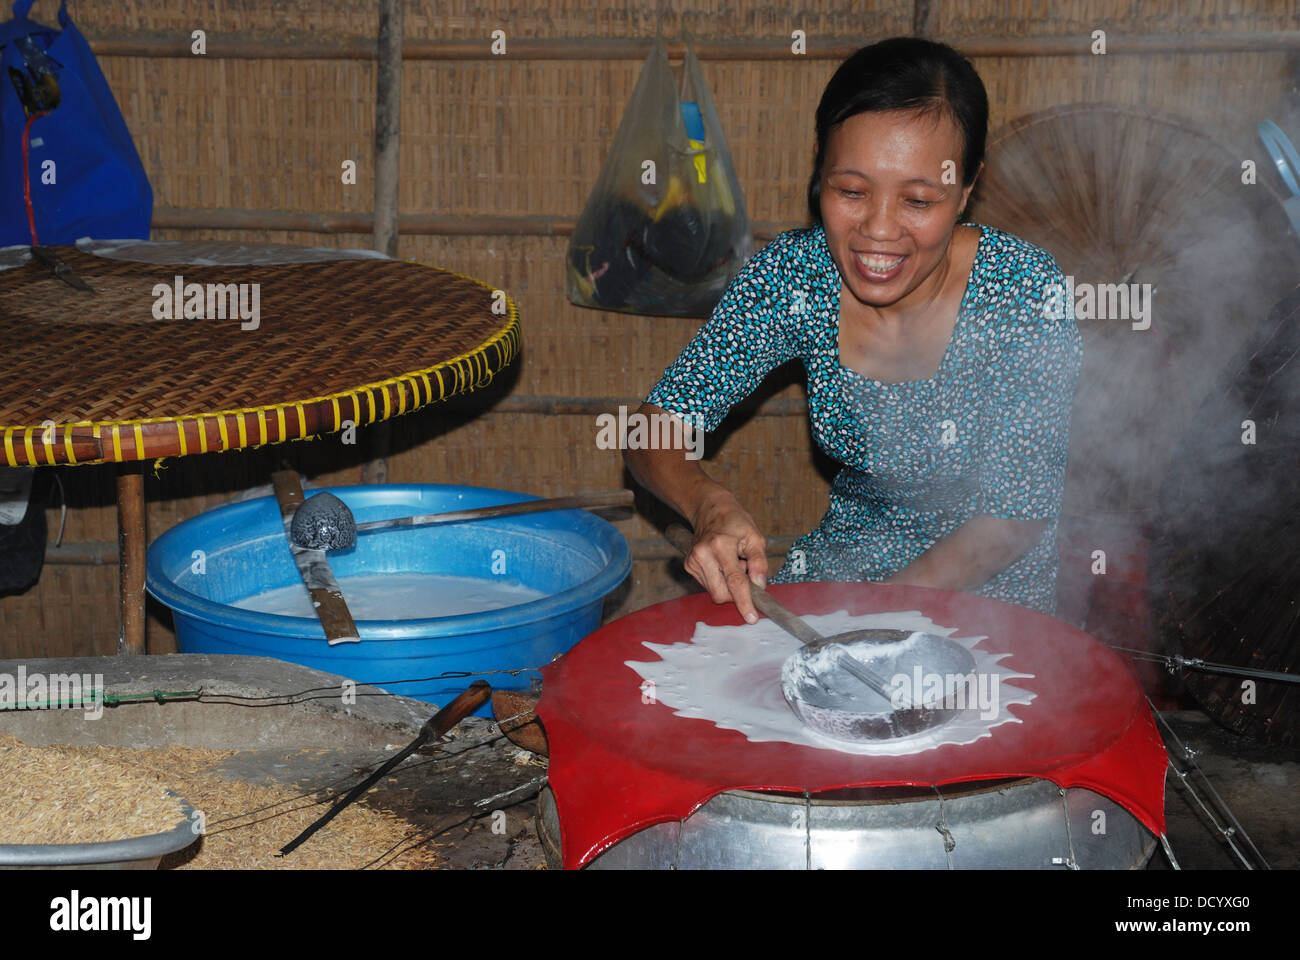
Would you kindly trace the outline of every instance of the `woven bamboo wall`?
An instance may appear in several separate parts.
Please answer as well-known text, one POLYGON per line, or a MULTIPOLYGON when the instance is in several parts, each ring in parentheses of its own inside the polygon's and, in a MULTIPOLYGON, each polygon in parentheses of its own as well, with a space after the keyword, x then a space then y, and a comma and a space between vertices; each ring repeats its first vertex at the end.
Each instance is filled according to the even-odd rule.
MULTIPOLYGON (((792 17, 790 5, 761 2, 558 2, 529 6, 499 0, 410 0, 404 25, 407 40, 472 39, 484 42, 481 60, 406 60, 403 75, 400 206, 403 214, 578 216, 641 68, 641 60, 534 60, 487 56, 488 35, 497 28, 514 38, 678 38, 705 40, 778 39, 802 28, 814 49, 819 38, 859 37, 864 42, 913 31, 914 3, 815 2, 792 17)), ((153 183, 156 207, 367 213, 373 198, 374 61, 278 60, 104 56, 100 59, 153 183), (340 163, 358 160, 358 184, 340 184, 340 163)), ((575 308, 563 296, 564 236, 403 236, 399 253, 497 283, 518 302, 523 324, 523 356, 500 388, 515 394, 640 398, 698 326, 698 322, 603 313, 575 308)), ((1024 113, 1071 101, 1109 101, 1189 116, 1263 163, 1252 129, 1260 117, 1280 116, 1295 67, 1285 52, 1227 52, 1089 56, 983 57, 975 61, 990 93, 993 128, 1024 113)), ((476 483, 548 495, 627 483, 618 454, 597 449, 594 417, 491 414, 486 401, 467 398, 395 423, 389 480, 476 483)), ((792 57, 786 60, 703 62, 753 219, 793 226, 803 222, 814 108, 835 61, 792 57)), ((1300 2, 1078 2, 932 4, 927 31, 959 46, 967 38, 1069 37, 1086 47, 1091 30, 1104 28, 1113 42, 1130 35, 1300 30, 1300 2)), ((136 34, 187 36, 191 32, 323 42, 375 36, 378 16, 371 0, 189 0, 74 3, 72 15, 91 39, 136 34)), ((733 489, 772 535, 797 535, 814 525, 824 509, 830 465, 814 456, 806 422, 796 417, 753 417, 729 427, 707 468, 733 489)), ((116 649, 116 567, 48 566, 38 589, 0 602, 0 656, 108 653, 116 649)), ((358 482, 361 461, 328 438, 271 450, 197 457, 170 463, 147 481, 150 537, 256 483, 284 458, 318 481, 358 482)), ((115 540, 110 468, 60 470, 69 503, 65 541, 115 540)), ((370 246, 369 235, 156 229, 154 239, 243 239, 347 247, 370 246)), ((611 616, 687 590, 663 559, 640 562, 611 616)), ((796 371, 781 371, 768 392, 800 398, 796 371)), ((164 618, 151 617, 151 649, 166 650, 172 639, 164 618)), ((655 537, 654 526, 640 516, 619 525, 629 538, 655 537)), ((54 4, 40 0, 35 16, 52 20, 54 4)), ((50 510, 52 536, 60 513, 50 510)))

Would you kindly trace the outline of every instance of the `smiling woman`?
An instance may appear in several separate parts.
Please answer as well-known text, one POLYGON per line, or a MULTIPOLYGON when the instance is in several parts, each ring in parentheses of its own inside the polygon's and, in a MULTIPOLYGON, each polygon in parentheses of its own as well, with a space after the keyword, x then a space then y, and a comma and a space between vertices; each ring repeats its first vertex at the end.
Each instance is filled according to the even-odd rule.
MULTIPOLYGON (((894 38, 860 50, 843 63, 829 82, 816 113, 817 153, 808 196, 814 227, 784 233, 753 257, 725 292, 710 319, 647 396, 642 413, 670 413, 710 430, 775 367, 798 356, 805 364, 812 431, 820 447, 844 466, 832 485, 829 509, 817 529, 795 542, 774 581, 868 580, 966 590, 1054 613, 1057 519, 1060 512, 1071 406, 1083 352, 1074 320, 1044 307, 1053 286, 1065 283, 1057 263, 1042 249, 992 227, 959 223, 984 160, 988 107, 984 86, 969 61, 945 45, 916 38, 894 38)), ((628 450, 625 456, 636 479, 691 522, 697 538, 686 567, 719 603, 733 600, 749 622, 757 619, 746 580, 764 584, 768 573, 763 534, 735 497, 678 450, 628 450)))

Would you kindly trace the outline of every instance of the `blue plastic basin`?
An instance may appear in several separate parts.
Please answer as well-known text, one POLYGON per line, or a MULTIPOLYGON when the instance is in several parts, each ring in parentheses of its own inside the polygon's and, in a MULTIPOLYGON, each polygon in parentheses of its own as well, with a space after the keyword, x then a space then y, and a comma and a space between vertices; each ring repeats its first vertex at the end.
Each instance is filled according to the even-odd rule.
MULTIPOLYGON (((267 497, 221 506, 177 525, 155 541, 148 550, 146 586, 150 593, 173 611, 180 652, 269 656, 378 685, 395 693, 444 704, 472 682, 468 678, 430 679, 450 671, 512 670, 542 666, 599 627, 603 598, 624 580, 632 564, 626 541, 612 525, 585 510, 571 510, 436 526, 397 528, 359 535, 355 549, 328 554, 336 577, 387 572, 440 574, 491 579, 500 575, 547 594, 541 599, 497 610, 429 619, 357 621, 361 642, 328 645, 318 620, 262 613, 231 606, 232 602, 302 581, 289 549, 276 499, 267 497)), ((350 507, 359 522, 536 499, 530 495, 479 487, 413 484, 329 488, 350 507)), ((495 689, 528 689, 536 672, 484 676, 495 689)))

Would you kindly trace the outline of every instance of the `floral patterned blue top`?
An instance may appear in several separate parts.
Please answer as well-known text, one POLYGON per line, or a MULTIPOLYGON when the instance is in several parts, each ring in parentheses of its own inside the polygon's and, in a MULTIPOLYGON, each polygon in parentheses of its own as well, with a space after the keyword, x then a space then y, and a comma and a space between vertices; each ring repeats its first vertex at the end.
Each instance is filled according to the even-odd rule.
POLYGON ((841 279, 821 226, 785 232, 753 256, 725 291, 710 318, 647 396, 648 402, 711 429, 775 367, 798 356, 805 365, 812 432, 821 449, 844 466, 832 483, 829 508, 818 527, 795 543, 772 582, 880 580, 900 570, 976 514, 1050 521, 1038 543, 975 592, 1049 613, 1055 612, 1056 538, 1066 464, 1071 406, 1082 359, 1081 339, 1074 320, 1050 318, 1048 285, 1065 283, 1056 261, 1044 250, 994 227, 972 224, 982 235, 949 345, 934 378, 893 383, 866 378, 839 363, 838 326, 841 279))

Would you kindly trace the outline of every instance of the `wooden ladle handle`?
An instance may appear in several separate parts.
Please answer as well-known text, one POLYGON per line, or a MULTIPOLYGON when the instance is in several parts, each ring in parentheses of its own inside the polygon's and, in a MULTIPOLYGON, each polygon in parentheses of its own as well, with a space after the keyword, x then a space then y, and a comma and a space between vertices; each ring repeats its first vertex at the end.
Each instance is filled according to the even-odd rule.
MULTIPOLYGON (((782 605, 763 588, 749 580, 752 599, 756 608, 786 631, 806 644, 820 643, 825 639, 809 625, 782 605)), ((674 522, 667 528, 666 537, 675 548, 685 557, 689 557, 694 545, 694 537, 687 528, 674 522)))
POLYGON ((464 691, 437 712, 424 726, 422 732, 428 730, 428 740, 438 739, 487 702, 492 692, 489 684, 482 680, 476 680, 464 691))

